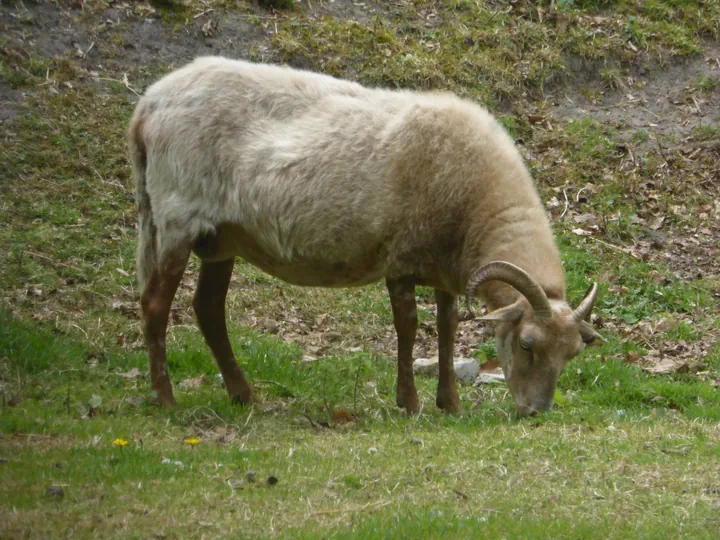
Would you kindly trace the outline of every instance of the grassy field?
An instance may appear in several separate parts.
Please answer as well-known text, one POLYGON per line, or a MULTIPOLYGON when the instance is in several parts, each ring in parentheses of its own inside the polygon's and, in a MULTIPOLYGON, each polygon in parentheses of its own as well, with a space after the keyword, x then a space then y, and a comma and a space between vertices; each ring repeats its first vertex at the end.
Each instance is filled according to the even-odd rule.
MULTIPOLYGON (((2 2, 0 22, 0 261, 0 536, 5 537, 374 537, 716 537, 720 522, 720 351, 717 342, 720 286, 720 1, 505 1, 300 2, 280 11, 243 1, 125 2, 63 1, 2 2), (135 210, 123 135, 135 101, 149 83, 198 54, 217 54, 290 64, 382 86, 450 90, 485 104, 498 116, 519 144, 551 215, 567 273, 568 295, 573 305, 593 279, 602 285, 594 323, 608 341, 573 361, 561 376, 555 410, 538 418, 517 420, 504 384, 459 387, 465 413, 448 417, 434 408, 435 379, 418 379, 423 414, 408 418, 394 405, 395 345, 389 302, 382 284, 353 290, 304 289, 284 284, 239 261, 228 300, 232 344, 267 408, 243 408, 229 404, 215 365, 195 326, 190 304, 197 267, 194 259, 179 292, 168 337, 170 368, 180 407, 172 412, 151 407, 147 357, 140 335, 134 272, 135 210)), ((481 322, 460 323, 457 356, 493 359, 494 346, 481 322)), ((433 294, 419 290, 420 322, 416 357, 437 354, 433 294)))

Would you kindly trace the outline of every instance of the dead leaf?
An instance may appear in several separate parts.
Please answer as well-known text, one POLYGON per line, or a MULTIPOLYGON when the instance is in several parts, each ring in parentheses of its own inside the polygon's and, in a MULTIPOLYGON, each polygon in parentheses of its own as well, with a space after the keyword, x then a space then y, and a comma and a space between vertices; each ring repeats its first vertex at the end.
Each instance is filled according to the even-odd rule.
POLYGON ((202 27, 202 32, 205 37, 210 37, 216 33, 218 25, 218 20, 212 19, 205 23, 202 27))
POLYGON ((128 302, 116 301, 112 303, 112 310, 121 312, 126 313, 135 313, 137 310, 137 305, 132 302, 128 302))
POLYGON ((714 208, 712 204, 699 204, 697 207, 697 211, 700 213, 705 213, 707 214, 711 212, 714 208))
POLYGON ((189 378, 182 381, 179 383, 180 388, 188 389, 191 388, 199 388, 203 385, 204 381, 204 374, 199 377, 195 378, 189 378))
POLYGON ((479 367, 480 371, 493 371, 499 369, 499 362, 495 359, 492 359, 488 360, 479 367))
POLYGON ((671 205, 670 208, 671 212, 676 215, 685 215, 686 211, 685 207, 680 205, 671 205))
POLYGON ((625 354, 625 363, 629 364, 633 364, 638 362, 640 358, 639 354, 637 352, 631 351, 627 351, 625 354))
POLYGON ((675 325, 674 323, 666 318, 662 319, 656 323, 655 328, 655 332, 663 332, 673 328, 675 325))
POLYGON ((270 333, 278 333, 280 329, 278 324, 274 321, 270 319, 266 318, 259 318, 256 322, 256 326, 260 327, 266 331, 270 333))
POLYGON ((581 236, 590 236, 592 233, 589 231, 579 228, 575 228, 571 231, 575 234, 581 236))
POLYGON ((635 329, 639 330, 643 335, 649 336, 653 334, 654 333, 653 328, 651 323, 647 321, 641 321, 635 325, 635 329))
POLYGON ((338 424, 343 424, 355 422, 355 418, 353 414, 344 410, 340 410, 333 413, 332 417, 334 422, 338 424))
POLYGON ((594 223, 597 221, 597 217, 591 213, 582 214, 573 216, 574 221, 579 224, 590 223, 594 223))
POLYGON ((547 119, 547 116, 543 115, 530 114, 527 117, 529 123, 534 125, 543 122, 547 119))
POLYGON ((649 225, 651 229, 656 231, 661 228, 665 220, 665 219, 664 215, 653 220, 649 225))
POLYGON ((119 376, 129 379, 135 378, 141 375, 140 370, 139 372, 138 368, 134 367, 130 371, 123 373, 118 373, 119 376))
POLYGON ((657 362, 642 368, 645 371, 652 374, 665 374, 675 372, 685 365, 685 361, 677 361, 671 358, 666 357, 661 359, 657 362))

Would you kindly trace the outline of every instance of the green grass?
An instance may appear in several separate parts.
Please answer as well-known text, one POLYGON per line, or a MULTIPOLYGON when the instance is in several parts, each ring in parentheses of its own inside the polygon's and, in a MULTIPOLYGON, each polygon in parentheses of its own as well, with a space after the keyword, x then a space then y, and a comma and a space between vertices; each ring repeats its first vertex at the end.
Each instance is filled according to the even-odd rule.
POLYGON ((15 407, 5 406, 0 417, 2 476, 0 495, 6 503, 4 534, 42 536, 64 532, 71 522, 75 534, 262 535, 312 536, 330 531, 362 537, 397 536, 414 520, 418 532, 493 535, 582 534, 592 529, 614 538, 636 533, 648 537, 664 532, 709 537, 715 529, 718 444, 720 393, 689 376, 652 378, 618 360, 601 360, 620 345, 613 342, 574 362, 559 381, 566 403, 540 418, 518 421, 511 414, 511 401, 502 387, 460 388, 467 413, 455 418, 441 414, 432 406, 434 381, 419 379, 419 391, 427 409, 417 418, 407 418, 394 407, 394 366, 388 358, 359 353, 305 364, 297 348, 247 330, 233 329, 232 342, 251 379, 277 382, 256 385, 270 409, 264 412, 231 406, 215 376, 216 370, 197 333, 173 328, 170 362, 181 409, 163 412, 144 403, 148 390, 145 376, 129 379, 121 376, 136 367, 145 374, 145 354, 112 353, 90 368, 88 345, 52 332, 52 328, 24 322, 2 312, 0 320, 1 373, 9 394, 23 398, 15 407), (345 410, 355 413, 356 422, 331 428, 313 428, 304 415, 327 422, 326 405, 331 412, 345 410), (201 387, 181 389, 181 381, 205 375, 201 387), (66 494, 60 501, 45 494, 49 486, 61 486, 66 494), (93 395, 102 401, 92 418, 84 414, 93 395), (193 448, 182 441, 191 435, 203 441, 193 448), (130 441, 123 449, 112 444, 117 437, 130 441), (246 481, 248 471, 255 471, 256 483, 246 481), (276 486, 266 484, 271 475, 279 480, 276 486))

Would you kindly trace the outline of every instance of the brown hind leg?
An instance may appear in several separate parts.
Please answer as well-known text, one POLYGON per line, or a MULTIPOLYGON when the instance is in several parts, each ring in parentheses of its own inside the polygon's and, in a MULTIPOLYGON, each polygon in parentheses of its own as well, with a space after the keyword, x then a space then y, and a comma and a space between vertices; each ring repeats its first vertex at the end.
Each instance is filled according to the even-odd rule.
POLYGON ((157 402, 161 405, 171 406, 176 405, 169 376, 166 355, 166 332, 172 302, 184 272, 190 253, 190 249, 180 249, 173 254, 171 260, 154 268, 142 294, 141 300, 143 329, 149 354, 152 388, 157 395, 157 402))
POLYGON ((218 262, 202 262, 196 291, 193 304, 201 331, 217 362, 222 374, 228 394, 233 402, 247 404, 257 401, 245 377, 234 356, 227 332, 225 308, 226 297, 234 265, 234 258, 218 262))
POLYGON ((458 320, 455 296, 443 291, 435 289, 437 304, 437 324, 439 347, 439 377, 436 401, 438 407, 452 413, 463 412, 457 389, 453 358, 454 344, 458 320))
POLYGON ((415 293, 415 284, 409 280, 386 280, 391 303, 395 327, 398 339, 398 370, 396 400, 398 406, 406 409, 411 413, 416 413, 420 411, 420 403, 414 382, 413 365, 413 349, 416 336, 418 320, 415 293))

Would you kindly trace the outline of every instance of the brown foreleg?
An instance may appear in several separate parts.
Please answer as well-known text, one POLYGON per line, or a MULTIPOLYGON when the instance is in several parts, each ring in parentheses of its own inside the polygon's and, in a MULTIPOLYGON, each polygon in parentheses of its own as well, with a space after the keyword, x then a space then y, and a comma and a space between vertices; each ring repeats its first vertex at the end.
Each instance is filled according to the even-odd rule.
POLYGON ((166 355, 166 335, 168 320, 173 299, 183 275, 190 253, 189 249, 180 249, 171 255, 171 260, 154 268, 146 285, 141 298, 141 304, 143 316, 143 329, 150 359, 150 368, 152 387, 157 395, 158 404, 170 406, 175 404, 171 382, 169 376, 166 355))
POLYGON ((252 391, 245 377, 234 356, 227 332, 225 304, 234 264, 234 258, 225 261, 215 262, 202 262, 196 291, 193 304, 200 329, 218 364, 228 393, 233 402, 247 404, 256 401, 252 391))
POLYGON ((420 403, 414 381, 413 368, 413 349, 416 336, 418 320, 415 293, 415 284, 408 280, 388 280, 387 285, 391 303, 395 327, 398 339, 398 370, 396 400, 398 406, 405 408, 412 413, 420 412, 420 403))
POLYGON ((454 345, 458 321, 456 303, 456 297, 446 292, 436 289, 435 291, 437 303, 437 324, 439 347, 439 377, 436 401, 438 407, 448 412, 457 413, 462 411, 457 388, 454 367, 454 345))

